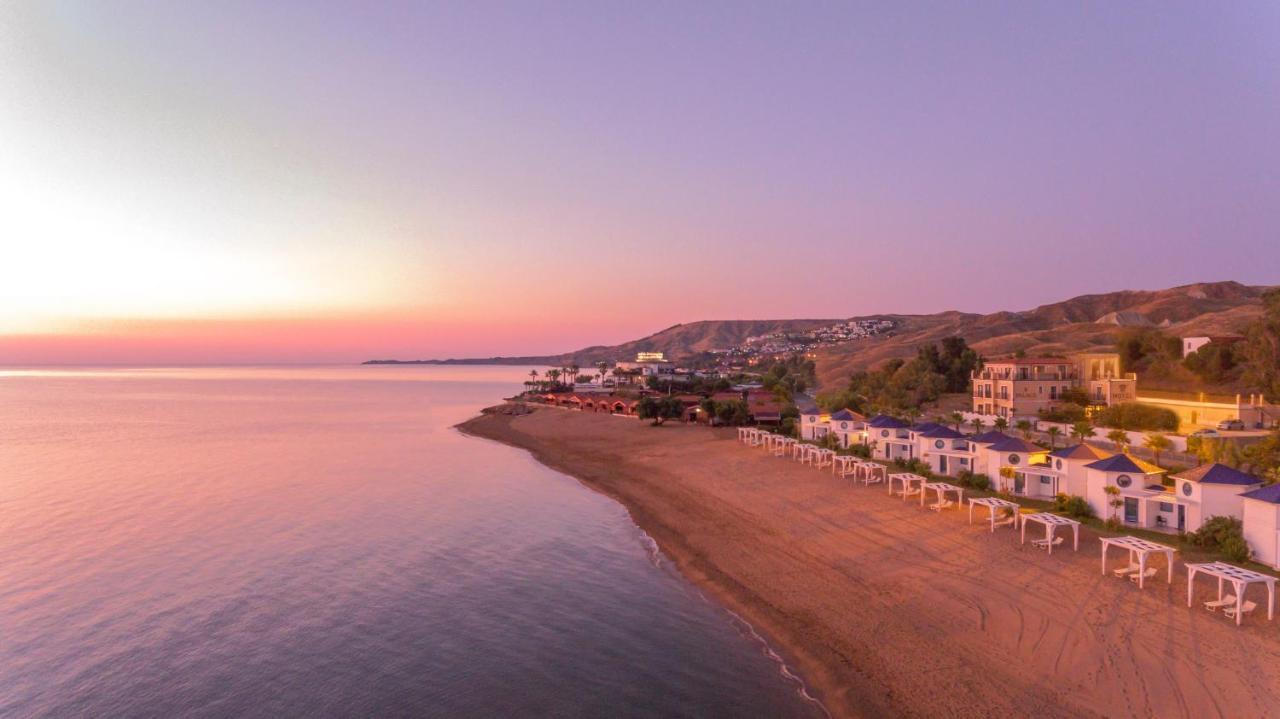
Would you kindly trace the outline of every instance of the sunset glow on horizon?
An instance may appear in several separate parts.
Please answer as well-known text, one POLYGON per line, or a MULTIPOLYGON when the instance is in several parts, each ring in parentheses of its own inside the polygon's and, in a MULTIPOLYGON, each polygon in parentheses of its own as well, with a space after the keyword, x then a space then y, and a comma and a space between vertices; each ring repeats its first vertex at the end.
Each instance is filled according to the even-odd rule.
POLYGON ((297 3, 129 4, 11 3, 0 16, 0 364, 287 362, 544 354, 615 343, 698 319, 837 318, 883 312, 1022 309, 1080 294, 1227 279, 1273 285, 1280 262, 1280 7, 1273 4, 1084 6, 1036 5, 832 7, 807 12, 736 4, 531 6, 471 3, 451 8, 297 3))

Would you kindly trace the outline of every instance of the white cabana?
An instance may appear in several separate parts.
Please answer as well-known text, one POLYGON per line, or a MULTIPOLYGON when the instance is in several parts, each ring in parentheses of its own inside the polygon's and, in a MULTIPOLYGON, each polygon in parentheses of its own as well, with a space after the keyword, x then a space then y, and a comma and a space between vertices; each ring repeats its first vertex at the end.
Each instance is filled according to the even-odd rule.
POLYGON ((1244 599, 1245 591, 1249 583, 1265 583, 1268 591, 1268 620, 1274 619, 1276 577, 1222 562, 1214 562, 1199 564, 1187 563, 1186 567, 1188 571, 1188 607, 1192 605, 1195 576, 1200 572, 1218 578, 1218 601, 1206 603, 1206 608, 1212 610, 1218 607, 1224 607, 1224 613, 1233 614, 1237 625, 1241 623, 1242 615, 1257 605, 1244 599), (1224 585, 1228 580, 1232 583, 1235 593, 1233 602, 1224 598, 1224 585))
POLYGON ((822 468, 832 465, 835 455, 835 451, 830 449, 820 448, 815 448, 812 453, 812 462, 816 468, 822 468))
POLYGON ((914 496, 922 492, 922 487, 927 480, 923 477, 912 473, 897 473, 888 475, 889 495, 895 494, 894 487, 896 482, 901 484, 901 490, 895 493, 902 495, 904 501, 909 497, 914 496))
POLYGON ((749 441, 749 433, 751 429, 747 427, 737 427, 738 435, 738 441, 745 443, 749 441))
MULTIPOLYGON (((952 504, 947 501, 945 496, 947 492, 954 492, 956 496, 955 506, 963 506, 963 489, 957 486, 948 483, 940 482, 929 482, 924 485, 924 489, 935 491, 937 495, 937 502, 929 507, 939 512, 952 504)), ((923 508, 926 493, 922 491, 920 503, 923 508)))
POLYGON ((858 472, 857 477, 861 478, 865 486, 870 484, 887 480, 887 468, 883 465, 874 461, 864 460, 858 463, 858 472))
POLYGON ((802 442, 798 442, 791 445, 790 448, 791 458, 798 461, 804 461, 810 445, 802 442))
POLYGON ((1078 521, 1050 513, 1035 513, 1021 516, 1021 542, 1025 543, 1026 526, 1029 521, 1044 524, 1046 532, 1044 543, 1051 555, 1055 542, 1055 535, 1058 527, 1070 526, 1073 530, 1074 538, 1073 550, 1078 551, 1079 531, 1080 525, 1078 521))
POLYGON ((858 470, 859 457, 848 455, 837 455, 833 458, 832 465, 832 472, 843 478, 856 473, 858 470))
POLYGON ((784 457, 786 456, 792 446, 798 444, 798 440, 786 437, 781 437, 775 441, 772 452, 775 456, 784 457))
POLYGON ((1109 547, 1117 547, 1129 550, 1129 566, 1116 571, 1118 577, 1136 573, 1136 581, 1139 587, 1143 589, 1148 573, 1146 564, 1148 556, 1154 553, 1164 553, 1167 560, 1167 580, 1171 584, 1175 549, 1171 547, 1132 536, 1121 537, 1101 537, 1102 574, 1106 574, 1107 551, 1109 547))
POLYGON ((997 513, 1004 510, 1008 510, 1012 513, 1011 520, 1012 525, 1017 528, 1020 507, 1017 503, 997 497, 986 497, 982 498, 969 498, 969 523, 973 524, 973 509, 975 505, 988 507, 990 515, 990 530, 992 534, 997 525, 997 513))

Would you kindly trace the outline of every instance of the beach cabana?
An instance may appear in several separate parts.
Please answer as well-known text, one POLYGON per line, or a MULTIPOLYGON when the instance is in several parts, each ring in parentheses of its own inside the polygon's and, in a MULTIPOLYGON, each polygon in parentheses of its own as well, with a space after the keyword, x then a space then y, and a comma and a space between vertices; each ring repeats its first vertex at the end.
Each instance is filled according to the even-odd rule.
POLYGON ((895 494, 894 486, 896 482, 901 484, 901 489, 895 493, 902 495, 904 501, 909 497, 914 496, 922 492, 923 484, 927 481, 924 477, 911 473, 896 473, 888 475, 888 479, 889 495, 895 494))
POLYGON ((887 468, 883 464, 868 460, 864 460, 858 463, 858 472, 856 476, 862 479, 864 486, 875 483, 887 480, 887 468))
POLYGON ((1167 579, 1171 584, 1175 549, 1171 547, 1131 536, 1101 538, 1101 548, 1102 572, 1105 577, 1107 566, 1107 551, 1111 546, 1129 550, 1129 566, 1117 571, 1117 576, 1128 574, 1135 574, 1138 587, 1143 589, 1147 573, 1147 558, 1154 553, 1164 553, 1167 560, 1167 579))
POLYGON ((738 440, 744 444, 749 442, 749 436, 752 429, 747 427, 738 427, 738 440))
MULTIPOLYGON (((1043 542, 1051 555, 1054 544, 1057 543, 1056 530, 1060 527, 1070 526, 1074 536, 1073 550, 1078 552, 1080 522, 1072 519, 1049 513, 1035 513, 1021 516, 1021 541, 1025 544, 1026 527, 1028 522, 1036 522, 1045 526, 1046 536, 1043 542)), ((1039 546, 1040 542, 1033 542, 1039 546)))
POLYGON ((832 466, 832 473, 837 474, 841 477, 845 477, 851 474, 855 474, 858 469, 859 458, 849 455, 837 455, 833 457, 832 466))
POLYGON ((814 465, 818 468, 823 468, 832 465, 835 457, 835 451, 830 449, 822 448, 817 448, 813 454, 814 458, 814 465))
POLYGON ((1257 604, 1244 599, 1245 590, 1250 583, 1265 583, 1268 591, 1268 621, 1274 618, 1276 577, 1222 562, 1197 564, 1189 563, 1185 566, 1188 571, 1188 607, 1192 606, 1194 581, 1197 574, 1201 573, 1218 578, 1218 601, 1208 602, 1204 606, 1211 611, 1221 607, 1226 615, 1235 619, 1237 626, 1241 623, 1242 615, 1252 610, 1257 604), (1224 587, 1226 582, 1231 582, 1235 592, 1234 597, 1224 597, 1224 587))
POLYGON ((1020 506, 1017 503, 997 497, 985 497, 983 498, 969 498, 969 523, 973 524, 973 510, 975 506, 987 507, 990 514, 990 530, 992 534, 997 525, 997 513, 1008 509, 1012 514, 1010 522, 1017 529, 1020 506))
POLYGON ((800 462, 804 462, 808 452, 808 450, 811 445, 802 442, 798 442, 790 446, 791 456, 794 459, 800 462))
MULTIPOLYGON (((938 511, 952 505, 948 501, 945 496, 947 492, 953 492, 957 495, 955 505, 960 507, 963 503, 963 489, 957 486, 948 483, 940 482, 929 482, 924 485, 924 489, 935 491, 937 495, 937 502, 929 507, 938 511)), ((924 507, 925 496, 925 492, 921 491, 921 506, 924 507)))

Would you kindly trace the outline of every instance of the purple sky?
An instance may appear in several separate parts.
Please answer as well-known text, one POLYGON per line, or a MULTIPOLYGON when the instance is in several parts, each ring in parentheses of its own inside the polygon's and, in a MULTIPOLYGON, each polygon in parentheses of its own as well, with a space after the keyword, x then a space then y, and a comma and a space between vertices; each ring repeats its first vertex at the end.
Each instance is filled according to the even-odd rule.
POLYGON ((1280 3, 1000 3, 833 5, 710 3, 453 4, 181 3, 123 4, 53 2, 0 9, 0 155, 0 186, 18 209, 0 214, 0 235, 26 253, 0 271, 0 345, 19 361, 95 359, 93 341, 58 355, 48 337, 112 331, 114 348, 132 337, 120 322, 152 333, 133 357, 193 359, 195 348, 157 341, 156 328, 191 322, 235 323, 240 358, 311 359, 543 352, 626 339, 687 320, 1025 308, 1079 294, 1224 279, 1275 284, 1280 260, 1280 3), (278 347, 279 327, 296 318, 295 344, 278 347), (41 278, 71 276, 53 292, 41 278))

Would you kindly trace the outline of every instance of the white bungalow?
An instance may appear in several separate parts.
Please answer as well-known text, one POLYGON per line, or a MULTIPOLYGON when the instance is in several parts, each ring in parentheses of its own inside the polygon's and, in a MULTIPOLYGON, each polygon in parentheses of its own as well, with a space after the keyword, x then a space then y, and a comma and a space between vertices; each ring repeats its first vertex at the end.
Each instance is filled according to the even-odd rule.
POLYGON ((873 451, 873 458, 889 461, 896 459, 908 460, 913 457, 914 446, 911 437, 911 428, 906 422, 886 415, 878 415, 867 422, 868 435, 873 451))
POLYGON ((998 465, 988 469, 987 462, 988 454, 987 449, 994 444, 1010 438, 1010 436, 995 430, 969 437, 970 448, 974 455, 972 463, 974 473, 990 475, 993 482, 998 478, 994 476, 998 471, 998 465))
POLYGON ((1127 525, 1150 528, 1168 526, 1176 501, 1172 492, 1162 485, 1160 477, 1166 470, 1126 454, 1118 454, 1086 465, 1087 474, 1085 498, 1100 518, 1114 517, 1127 525), (1118 488, 1121 506, 1115 509, 1109 505, 1111 498, 1106 491, 1106 487, 1118 488))
POLYGON ((1087 465, 1114 455, 1114 453, 1082 443, 1076 445, 1062 448, 1049 452, 1048 459, 1060 478, 1058 491, 1067 495, 1084 497, 1086 493, 1087 479, 1087 465))
POLYGON ((865 416, 846 408, 831 414, 829 422, 831 431, 838 438, 840 446, 846 448, 856 444, 867 444, 867 422, 865 416))
POLYGON ((1007 437, 985 446, 981 451, 985 452, 984 464, 992 481, 998 486, 1015 495, 1037 498, 1050 498, 1058 493, 1061 476, 1049 463, 1047 450, 1020 438, 1007 437))
POLYGON ((916 433, 917 449, 919 456, 929 465, 931 473, 948 476, 957 476, 964 471, 973 471, 975 453, 974 446, 966 435, 945 426, 939 426, 933 429, 916 433))
MULTIPOLYGON (((1243 519, 1243 494, 1263 486, 1263 480, 1220 463, 1214 463, 1193 468, 1172 476, 1175 481, 1175 518, 1165 520, 1167 526, 1189 532, 1198 530, 1206 520, 1214 516, 1227 516, 1243 519)), ((1162 508, 1162 519, 1170 508, 1162 508)))
POLYGON ((1243 533, 1256 561, 1276 569, 1280 569, 1280 484, 1272 484, 1242 494, 1243 533))
POLYGON ((830 415, 823 412, 815 407, 811 407, 801 410, 801 416, 800 439, 808 441, 821 441, 830 431, 830 415))

